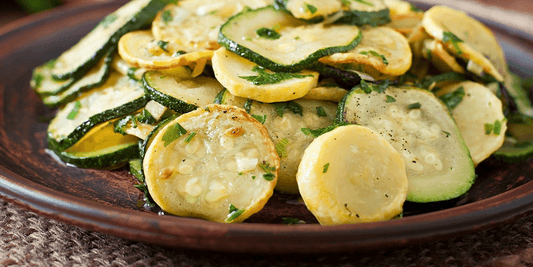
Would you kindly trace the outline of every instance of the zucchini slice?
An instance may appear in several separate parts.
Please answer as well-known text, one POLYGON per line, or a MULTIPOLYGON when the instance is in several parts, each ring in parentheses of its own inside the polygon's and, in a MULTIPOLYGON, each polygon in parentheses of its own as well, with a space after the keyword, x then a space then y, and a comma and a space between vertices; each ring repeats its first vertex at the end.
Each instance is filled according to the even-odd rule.
POLYGON ((273 193, 279 168, 279 158, 264 126, 240 108, 212 104, 180 116, 167 124, 159 131, 148 148, 143 160, 143 170, 149 192, 156 203, 165 211, 175 215, 202 218, 216 222, 231 223, 241 222, 261 209, 273 193))
POLYGON ((208 77, 201 76, 191 79, 182 79, 172 76, 164 75, 156 71, 149 71, 144 74, 143 79, 145 91, 153 100, 179 113, 184 113, 192 111, 199 107, 202 107, 213 102, 217 95, 223 88, 223 87, 216 79, 208 77))
POLYGON ((504 141, 505 134, 507 127, 507 122, 504 116, 500 99, 489 89, 481 84, 469 81, 465 81, 444 87, 435 94, 441 98, 450 99, 451 103, 455 105, 462 94, 462 100, 451 109, 452 116, 470 152, 473 161, 476 166, 501 147, 504 141))
POLYGON ((322 225, 335 225, 382 221, 392 219, 402 212, 408 188, 408 181, 402 156, 378 133, 365 127, 356 125, 350 125, 337 128, 316 138, 306 149, 297 173, 297 180, 301 195, 307 207, 322 225))
POLYGON ((280 155, 281 163, 276 190, 285 193, 298 194, 299 192, 296 180, 296 174, 303 154, 306 147, 311 143, 314 138, 312 135, 306 135, 301 128, 314 129, 325 128, 333 123, 333 119, 336 111, 336 104, 326 101, 318 101, 301 99, 289 102, 268 104, 249 100, 234 96, 226 90, 217 97, 220 103, 244 108, 250 114, 264 124, 272 141, 276 144, 277 151, 280 155))
POLYGON ((96 65, 80 79, 76 81, 64 90, 56 92, 56 94, 46 96, 42 98, 42 102, 46 105, 51 108, 55 108, 64 105, 69 102, 77 98, 82 93, 104 84, 109 76, 111 67, 111 63, 114 57, 115 49, 111 49, 108 53, 106 57, 100 60, 100 62, 96 65))
POLYGON ((448 72, 465 73, 465 69, 458 63, 455 57, 450 54, 447 50, 445 50, 441 42, 434 39, 427 39, 423 41, 422 56, 426 59, 432 62, 433 65, 441 72, 448 72))
POLYGON ((343 1, 343 12, 340 18, 336 19, 334 23, 339 24, 345 24, 361 26, 364 25, 369 25, 374 27, 379 26, 386 24, 390 22, 390 12, 389 10, 382 0, 350 0, 346 1, 343 1))
POLYGON ((210 60, 213 55, 213 51, 208 50, 189 52, 185 52, 176 44, 155 39, 150 31, 133 31, 135 32, 130 32, 121 37, 118 46, 118 50, 121 57, 129 63, 134 66, 142 67, 148 69, 168 69, 186 65, 190 65, 196 62, 210 60))
POLYGON ((57 115, 51 122, 48 127, 48 137, 49 145, 55 150, 61 151, 70 147, 76 143, 90 130, 98 124, 133 113, 146 105, 149 100, 145 94, 143 88, 136 82, 125 76, 112 72, 107 81, 101 86, 83 94, 74 101, 68 103, 58 111, 57 115))
POLYGON ((354 48, 359 42, 362 36, 358 26, 344 25, 307 24, 282 11, 278 11, 272 6, 258 9, 244 11, 232 17, 220 27, 219 43, 227 49, 261 66, 276 72, 295 72, 305 69, 320 58, 335 53, 348 51, 354 48))
POLYGON ((348 64, 354 66, 350 68, 357 70, 361 67, 363 72, 368 74, 373 77, 377 77, 381 75, 392 76, 397 76, 402 75, 408 71, 411 66, 412 60, 412 56, 411 49, 407 40, 403 35, 392 29, 387 27, 377 27, 375 28, 368 28, 362 30, 363 37, 359 45, 347 52, 343 53, 338 53, 321 58, 319 61, 326 64, 348 64))
POLYGON ((220 46, 217 42, 218 35, 220 27, 229 17, 238 13, 247 7, 254 8, 264 7, 274 1, 268 0, 234 0, 230 1, 224 0, 181 0, 174 4, 168 5, 158 13, 152 24, 152 32, 156 40, 166 41, 175 46, 177 50, 182 50, 186 52, 192 52, 218 49, 220 46))
POLYGON ((428 34, 439 41, 443 42, 445 48, 453 55, 460 58, 469 64, 474 64, 481 68, 481 73, 477 72, 473 72, 479 76, 486 74, 490 75, 500 82, 503 82, 507 67, 504 55, 502 50, 496 39, 490 30, 480 22, 468 16, 466 13, 443 6, 434 6, 425 12, 422 24, 428 34))
POLYGON ((88 132, 84 137, 71 147, 65 150, 53 150, 60 159, 66 163, 72 164, 78 167, 86 168, 111 169, 118 168, 131 159, 139 157, 139 148, 138 143, 139 139, 134 136, 117 134, 114 132, 112 123, 101 123, 101 125, 88 132))
POLYGON ((70 78, 66 80, 57 80, 52 77, 52 71, 54 67, 55 63, 55 59, 52 59, 44 64, 35 68, 32 74, 32 78, 30 82, 30 85, 36 94, 41 98, 49 95, 53 95, 63 91, 70 87, 76 80, 74 78, 70 78))
POLYGON ((430 92, 415 88, 398 88, 390 87, 382 93, 374 91, 368 94, 358 87, 350 91, 339 105, 337 116, 336 120, 359 124, 378 131, 404 158, 409 184, 407 200, 414 202, 430 202, 448 200, 466 193, 473 183, 475 178, 474 166, 468 150, 446 106, 430 92))
POLYGON ((88 34, 84 37, 75 45, 60 55, 56 60, 52 73, 53 77, 60 80, 65 80, 69 78, 83 75, 106 54, 108 50, 116 44, 121 36, 126 33, 137 29, 153 18, 159 10, 167 4, 168 0, 135 0, 126 4, 105 18, 88 34))
POLYGON ((276 72, 272 72, 261 67, 252 62, 223 48, 221 48, 214 53, 212 60, 213 70, 218 81, 229 91, 234 95, 268 103, 277 102, 284 102, 300 98, 307 94, 312 88, 316 87, 318 80, 318 73, 313 71, 305 70, 296 73, 276 72))

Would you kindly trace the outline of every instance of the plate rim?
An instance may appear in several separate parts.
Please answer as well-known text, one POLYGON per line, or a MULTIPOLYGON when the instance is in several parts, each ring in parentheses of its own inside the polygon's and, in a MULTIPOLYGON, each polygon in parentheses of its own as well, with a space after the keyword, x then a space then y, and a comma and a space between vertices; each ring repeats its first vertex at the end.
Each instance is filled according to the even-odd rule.
MULTIPOLYGON (((355 250, 364 250, 398 246, 448 238, 475 231, 491 228, 533 213, 533 181, 489 198, 455 207, 391 221, 352 225, 329 226, 311 225, 301 225, 291 226, 259 223, 247 224, 222 224, 197 219, 172 216, 165 216, 94 202, 55 190, 27 179, 11 171, 0 162, 0 198, 45 217, 87 229, 128 239, 167 246, 227 252, 286 253, 337 252, 355 250), (401 230, 418 227, 420 232, 410 238, 402 238, 401 230), (252 246, 247 245, 251 239, 263 240, 252 246), (139 226, 138 224, 147 219, 149 224, 139 226), (378 237, 385 233, 389 234, 388 238, 378 237), (118 225, 112 223, 119 221, 123 223, 118 225), (475 221, 476 227, 470 227, 475 221), (185 230, 194 230, 187 234, 185 230)), ((16 21, 0 28, 0 42, 9 38, 10 34, 41 24, 76 14, 109 6, 118 7, 126 1, 100 2, 63 7, 16 21)))

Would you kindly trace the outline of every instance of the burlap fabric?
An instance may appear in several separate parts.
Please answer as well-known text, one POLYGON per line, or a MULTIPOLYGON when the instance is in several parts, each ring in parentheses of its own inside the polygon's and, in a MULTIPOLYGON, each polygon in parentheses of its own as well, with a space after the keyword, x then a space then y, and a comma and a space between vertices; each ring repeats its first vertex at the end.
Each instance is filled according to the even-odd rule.
POLYGON ((433 242, 393 249, 363 252, 321 255, 253 255, 212 252, 165 248, 149 244, 131 241, 100 233, 89 231, 40 216, 22 209, 0 199, 0 266, 214 266, 288 266, 292 267, 317 266, 347 267, 356 266, 533 266, 533 252, 532 235, 533 216, 526 217, 510 224, 448 240, 433 242))

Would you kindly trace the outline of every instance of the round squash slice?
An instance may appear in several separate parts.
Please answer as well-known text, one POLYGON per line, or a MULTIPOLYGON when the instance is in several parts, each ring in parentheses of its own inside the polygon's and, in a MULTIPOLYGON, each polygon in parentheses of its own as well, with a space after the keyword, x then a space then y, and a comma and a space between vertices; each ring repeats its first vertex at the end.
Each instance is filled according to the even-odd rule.
POLYGON ((462 59, 469 65, 467 69, 475 74, 479 76, 490 75, 499 81, 504 81, 503 77, 507 68, 503 52, 492 32, 488 28, 478 21, 470 17, 466 13, 443 6, 435 6, 425 12, 422 24, 428 34, 444 43, 444 47, 453 55, 462 59))
POLYGON ((448 72, 465 73, 465 69, 457 62, 456 58, 448 53, 444 48, 441 42, 439 42, 434 39, 427 39, 423 41, 422 56, 426 59, 432 62, 437 69, 442 72, 448 72))
POLYGON ((309 92, 312 88, 316 87, 318 80, 318 73, 313 71, 305 70, 295 73, 280 73, 272 72, 261 67, 252 62, 229 51, 224 48, 221 48, 215 52, 212 60, 213 68, 217 80, 234 95, 251 99, 267 103, 289 101, 295 99, 300 98, 309 92))
POLYGON ((502 109, 502 103, 499 98, 486 87, 481 84, 469 81, 465 81, 444 87, 436 93, 440 96, 452 96, 453 92, 460 93, 463 97, 459 104, 452 109, 451 113, 468 148, 475 166, 487 158, 495 151, 501 147, 505 139, 506 122, 502 109))
POLYGON ((328 64, 348 64, 360 66, 364 68, 362 72, 366 73, 373 77, 378 76, 383 74, 389 76, 397 76, 402 75, 408 71, 411 66, 412 55, 410 46, 406 38, 400 33, 388 27, 378 27, 374 28, 369 28, 362 30, 363 36, 359 45, 350 51, 343 53, 337 53, 330 56, 323 57, 318 61, 328 64))
POLYGON ((242 221, 261 209, 273 193, 280 164, 279 158, 264 126, 240 108, 229 106, 213 104, 185 114, 168 123, 157 133, 147 150, 142 163, 148 189, 154 201, 165 211, 175 215, 201 218, 217 222, 229 223, 242 221))
POLYGON ((363 126, 351 125, 337 128, 316 138, 305 151, 297 175, 297 181, 301 195, 307 207, 322 225, 348 224, 389 220, 400 214, 407 194, 408 182, 404 162, 401 155, 378 133, 363 126))

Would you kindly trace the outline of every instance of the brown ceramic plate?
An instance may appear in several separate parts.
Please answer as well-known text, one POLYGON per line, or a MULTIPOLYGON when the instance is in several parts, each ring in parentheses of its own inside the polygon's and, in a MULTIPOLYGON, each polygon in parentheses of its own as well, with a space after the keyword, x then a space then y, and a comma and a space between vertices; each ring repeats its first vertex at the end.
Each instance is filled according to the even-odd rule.
MULTIPOLYGON (((137 208, 140 192, 133 187, 134 179, 126 170, 106 171, 69 167, 53 159, 46 151, 46 120, 55 113, 43 105, 29 87, 32 69, 52 58, 56 57, 94 27, 101 18, 118 8, 124 1, 110 3, 91 4, 60 9, 15 22, 0 30, 0 195, 5 199, 44 216, 81 227, 130 239, 168 246, 223 251, 267 253, 312 252, 333 252, 398 246, 445 238, 500 225, 530 213, 533 209, 533 159, 523 163, 505 164, 491 158, 477 168, 478 178, 471 191, 461 198, 443 203, 422 205, 406 204, 404 219, 375 223, 326 227, 313 224, 290 226, 280 224, 281 217, 295 217, 312 222, 314 217, 294 197, 276 194, 262 211, 242 224, 220 224, 197 219, 162 216, 137 208)), ((533 40, 511 36, 504 25, 494 28, 509 58, 512 70, 524 76, 533 77, 533 40)))

